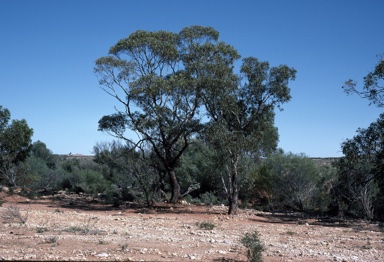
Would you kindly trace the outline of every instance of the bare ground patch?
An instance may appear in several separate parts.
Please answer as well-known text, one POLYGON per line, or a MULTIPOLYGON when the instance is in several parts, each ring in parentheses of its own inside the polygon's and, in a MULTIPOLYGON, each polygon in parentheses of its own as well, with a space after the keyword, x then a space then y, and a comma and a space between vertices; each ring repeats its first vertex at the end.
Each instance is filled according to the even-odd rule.
POLYGON ((0 208, 1 215, 7 213, 10 207, 17 207, 22 217, 27 216, 25 223, 7 220, 0 224, 0 260, 84 260, 105 261, 109 260, 130 261, 246 261, 244 248, 239 241, 245 233, 257 230, 266 248, 263 254, 264 261, 384 261, 384 234, 378 225, 365 223, 361 221, 339 221, 332 219, 305 219, 297 214, 274 214, 243 209, 238 216, 226 216, 227 208, 222 206, 209 206, 172 205, 162 204, 150 209, 128 204, 125 208, 116 208, 76 196, 68 196, 56 197, 54 201, 50 198, 31 200, 17 195, 7 196, 2 194, 4 203, 0 208), (214 229, 207 229, 199 226, 203 221, 214 225, 214 229))

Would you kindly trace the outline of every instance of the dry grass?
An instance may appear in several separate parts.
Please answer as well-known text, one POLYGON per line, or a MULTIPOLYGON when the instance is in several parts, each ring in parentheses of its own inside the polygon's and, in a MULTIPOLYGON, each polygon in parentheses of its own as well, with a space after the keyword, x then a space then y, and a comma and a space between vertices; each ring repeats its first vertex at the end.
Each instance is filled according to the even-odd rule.
POLYGON ((24 224, 27 222, 28 218, 29 210, 26 211, 25 214, 22 214, 19 207, 17 205, 13 204, 8 206, 7 206, 5 210, 2 212, 1 217, 2 221, 6 223, 17 223, 24 224))

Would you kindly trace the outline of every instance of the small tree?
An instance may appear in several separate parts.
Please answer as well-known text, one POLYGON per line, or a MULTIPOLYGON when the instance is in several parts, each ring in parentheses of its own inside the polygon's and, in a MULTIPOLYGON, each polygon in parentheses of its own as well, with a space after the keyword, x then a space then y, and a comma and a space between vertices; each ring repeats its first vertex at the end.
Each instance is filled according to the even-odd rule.
POLYGON ((31 146, 31 138, 33 134, 33 130, 27 124, 26 120, 13 120, 9 123, 11 114, 9 110, 0 106, 0 178, 6 181, 10 186, 16 186, 20 183, 23 183, 24 173, 19 171, 17 166, 21 161, 25 160, 29 153, 31 146))
MULTIPOLYGON (((229 214, 237 214, 238 206, 238 187, 237 182, 239 174, 238 169, 241 156, 246 153, 252 155, 255 159, 272 153, 277 147, 278 134, 277 130, 274 126, 274 111, 277 106, 279 109, 282 104, 289 101, 291 97, 288 85, 289 81, 295 79, 296 70, 285 65, 271 68, 268 62, 261 62, 255 58, 250 57, 244 59, 240 71, 241 75, 237 77, 228 77, 227 86, 213 86, 204 93, 205 103, 210 121, 207 131, 207 140, 217 149, 222 153, 223 162, 227 168, 228 174, 228 187, 225 187, 227 192, 229 205, 229 214)), ((213 74, 223 75, 219 72, 214 71, 213 74)))

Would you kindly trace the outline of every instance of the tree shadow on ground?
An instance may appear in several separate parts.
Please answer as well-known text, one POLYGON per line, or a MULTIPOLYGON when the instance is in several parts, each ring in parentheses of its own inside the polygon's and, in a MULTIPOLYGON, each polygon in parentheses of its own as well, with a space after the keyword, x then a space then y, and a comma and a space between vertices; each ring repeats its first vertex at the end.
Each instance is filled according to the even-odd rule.
MULTIPOLYGON (((188 214, 193 215, 227 215, 227 207, 223 206, 195 205, 169 204, 171 203, 158 202, 149 207, 142 203, 128 202, 124 202, 124 205, 116 206, 109 204, 104 201, 79 195, 67 195, 60 197, 52 197, 38 198, 31 200, 25 197, 15 195, 2 198, 2 203, 14 204, 14 203, 31 206, 36 205, 44 205, 49 208, 86 211, 87 212, 106 212, 111 211, 123 213, 147 214, 170 215, 188 214)), ((340 227, 348 228, 357 232, 365 230, 370 230, 382 233, 383 229, 376 223, 369 223, 363 220, 335 217, 311 217, 306 214, 297 212, 293 213, 285 212, 276 213, 270 212, 256 212, 255 214, 248 217, 248 221, 267 224, 285 224, 309 226, 340 227)))
POLYGON ((218 207, 206 205, 191 205, 173 204, 162 202, 157 202, 150 206, 143 203, 120 201, 120 205, 114 205, 103 200, 96 198, 74 194, 73 195, 53 196, 45 196, 30 200, 26 198, 13 199, 9 202, 16 202, 20 204, 32 206, 35 205, 44 205, 50 208, 85 211, 88 212, 117 211, 121 212, 125 211, 129 213, 144 214, 188 214, 211 215, 215 214, 218 215, 225 215, 227 211, 227 207, 218 207))
POLYGON ((271 223, 296 225, 311 226, 337 227, 348 228, 353 230, 357 232, 360 231, 366 230, 381 231, 377 224, 368 222, 360 219, 345 218, 335 217, 308 217, 307 215, 298 213, 280 213, 276 214, 270 213, 264 214, 259 214, 255 217, 249 218, 249 220, 254 222, 271 224, 271 223))

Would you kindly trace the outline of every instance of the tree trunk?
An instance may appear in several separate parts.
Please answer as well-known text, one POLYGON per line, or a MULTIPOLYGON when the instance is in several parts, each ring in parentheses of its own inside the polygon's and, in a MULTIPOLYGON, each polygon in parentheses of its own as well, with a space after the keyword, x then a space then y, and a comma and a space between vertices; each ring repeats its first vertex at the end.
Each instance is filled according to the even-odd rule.
POLYGON ((177 180, 176 174, 175 174, 174 170, 168 170, 168 174, 171 188, 171 197, 170 202, 175 204, 176 203, 180 200, 181 195, 180 190, 180 186, 177 180))
POLYGON ((237 215, 238 213, 238 193, 236 177, 237 177, 232 174, 231 177, 230 185, 231 189, 229 194, 228 197, 229 207, 228 214, 231 215, 237 215))
POLYGON ((234 157, 231 161, 231 168, 229 186, 228 198, 229 206, 228 214, 231 215, 237 215, 238 213, 238 196, 237 177, 238 173, 237 171, 237 167, 239 158, 238 156, 234 156, 234 157))

